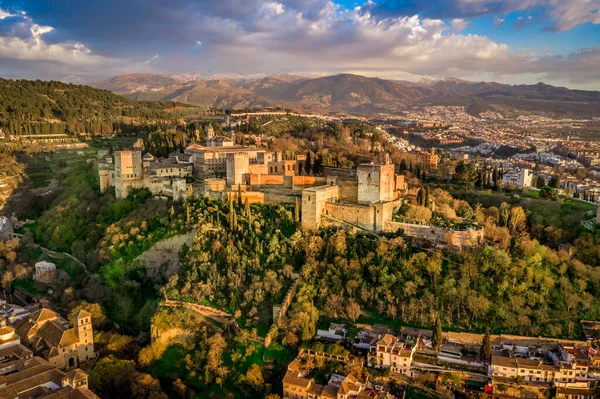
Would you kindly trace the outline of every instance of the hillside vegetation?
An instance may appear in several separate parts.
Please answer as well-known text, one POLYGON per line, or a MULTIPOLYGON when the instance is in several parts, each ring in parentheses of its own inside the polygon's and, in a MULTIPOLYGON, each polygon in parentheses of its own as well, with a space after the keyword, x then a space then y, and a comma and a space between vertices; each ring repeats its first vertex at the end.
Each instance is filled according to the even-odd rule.
POLYGON ((80 85, 75 85, 54 81, 0 80, 0 128, 10 135, 49 134, 75 134, 79 133, 98 134, 106 134, 133 129, 135 125, 144 122, 161 122, 174 121, 188 114, 201 111, 196 107, 172 102, 136 102, 108 91, 80 85))

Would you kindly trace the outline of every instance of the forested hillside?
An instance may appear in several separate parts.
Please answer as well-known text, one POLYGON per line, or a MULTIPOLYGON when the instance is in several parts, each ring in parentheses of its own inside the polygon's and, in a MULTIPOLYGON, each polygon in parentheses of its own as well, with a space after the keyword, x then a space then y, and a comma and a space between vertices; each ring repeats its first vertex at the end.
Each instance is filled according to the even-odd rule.
POLYGON ((108 134, 130 129, 137 124, 174 121, 188 114, 201 111, 198 107, 172 102, 136 102, 108 91, 80 85, 75 85, 54 81, 0 80, 0 112, 1 128, 10 135, 47 134, 108 134))

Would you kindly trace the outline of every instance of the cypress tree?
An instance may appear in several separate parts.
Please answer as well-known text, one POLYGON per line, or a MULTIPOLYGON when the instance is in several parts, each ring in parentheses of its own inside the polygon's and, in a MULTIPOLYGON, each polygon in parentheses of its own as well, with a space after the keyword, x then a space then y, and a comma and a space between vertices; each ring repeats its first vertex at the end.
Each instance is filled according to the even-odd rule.
POLYGON ((443 337, 442 326, 439 317, 437 317, 435 323, 433 331, 432 339, 432 343, 433 349, 437 352, 440 348, 442 343, 443 337))
POLYGON ((422 206, 424 203, 424 197, 423 188, 420 188, 417 194, 417 196, 416 200, 418 205, 422 206))
POLYGON ((399 167, 401 172, 403 172, 407 170, 407 166, 406 161, 405 159, 402 159, 400 163, 400 166, 399 167))
POLYGON ((492 350, 491 339, 490 335, 489 328, 486 328, 485 334, 483 338, 483 341, 481 349, 481 359, 489 362, 491 360, 492 354, 492 350))
POLYGON ((296 197, 295 204, 294 215, 294 219, 296 223, 299 223, 300 220, 299 207, 298 199, 296 197))

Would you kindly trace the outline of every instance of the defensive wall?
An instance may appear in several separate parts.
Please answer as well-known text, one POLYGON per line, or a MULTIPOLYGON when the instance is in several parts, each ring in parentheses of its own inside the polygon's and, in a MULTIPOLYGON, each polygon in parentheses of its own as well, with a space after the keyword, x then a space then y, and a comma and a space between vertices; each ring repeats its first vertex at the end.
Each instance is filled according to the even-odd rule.
POLYGON ((384 228, 384 232, 396 233, 401 228, 406 236, 423 239, 430 241, 435 241, 444 242, 454 246, 471 245, 476 245, 483 242, 484 233, 482 229, 455 230, 437 226, 416 224, 403 222, 387 221, 384 228))

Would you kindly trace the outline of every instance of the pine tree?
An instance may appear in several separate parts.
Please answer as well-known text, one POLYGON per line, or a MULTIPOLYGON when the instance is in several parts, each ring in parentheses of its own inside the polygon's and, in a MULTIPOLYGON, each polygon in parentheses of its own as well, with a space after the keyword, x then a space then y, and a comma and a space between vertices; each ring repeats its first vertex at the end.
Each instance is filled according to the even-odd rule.
POLYGON ((492 350, 491 339, 490 335, 489 328, 486 328, 485 334, 483 338, 483 341, 481 349, 481 359, 489 362, 491 360, 492 354, 492 350))
POLYGON ((436 319, 433 331, 432 339, 432 343, 433 349, 438 352, 440 348, 442 343, 443 337, 442 327, 440 317, 436 318, 436 319))

